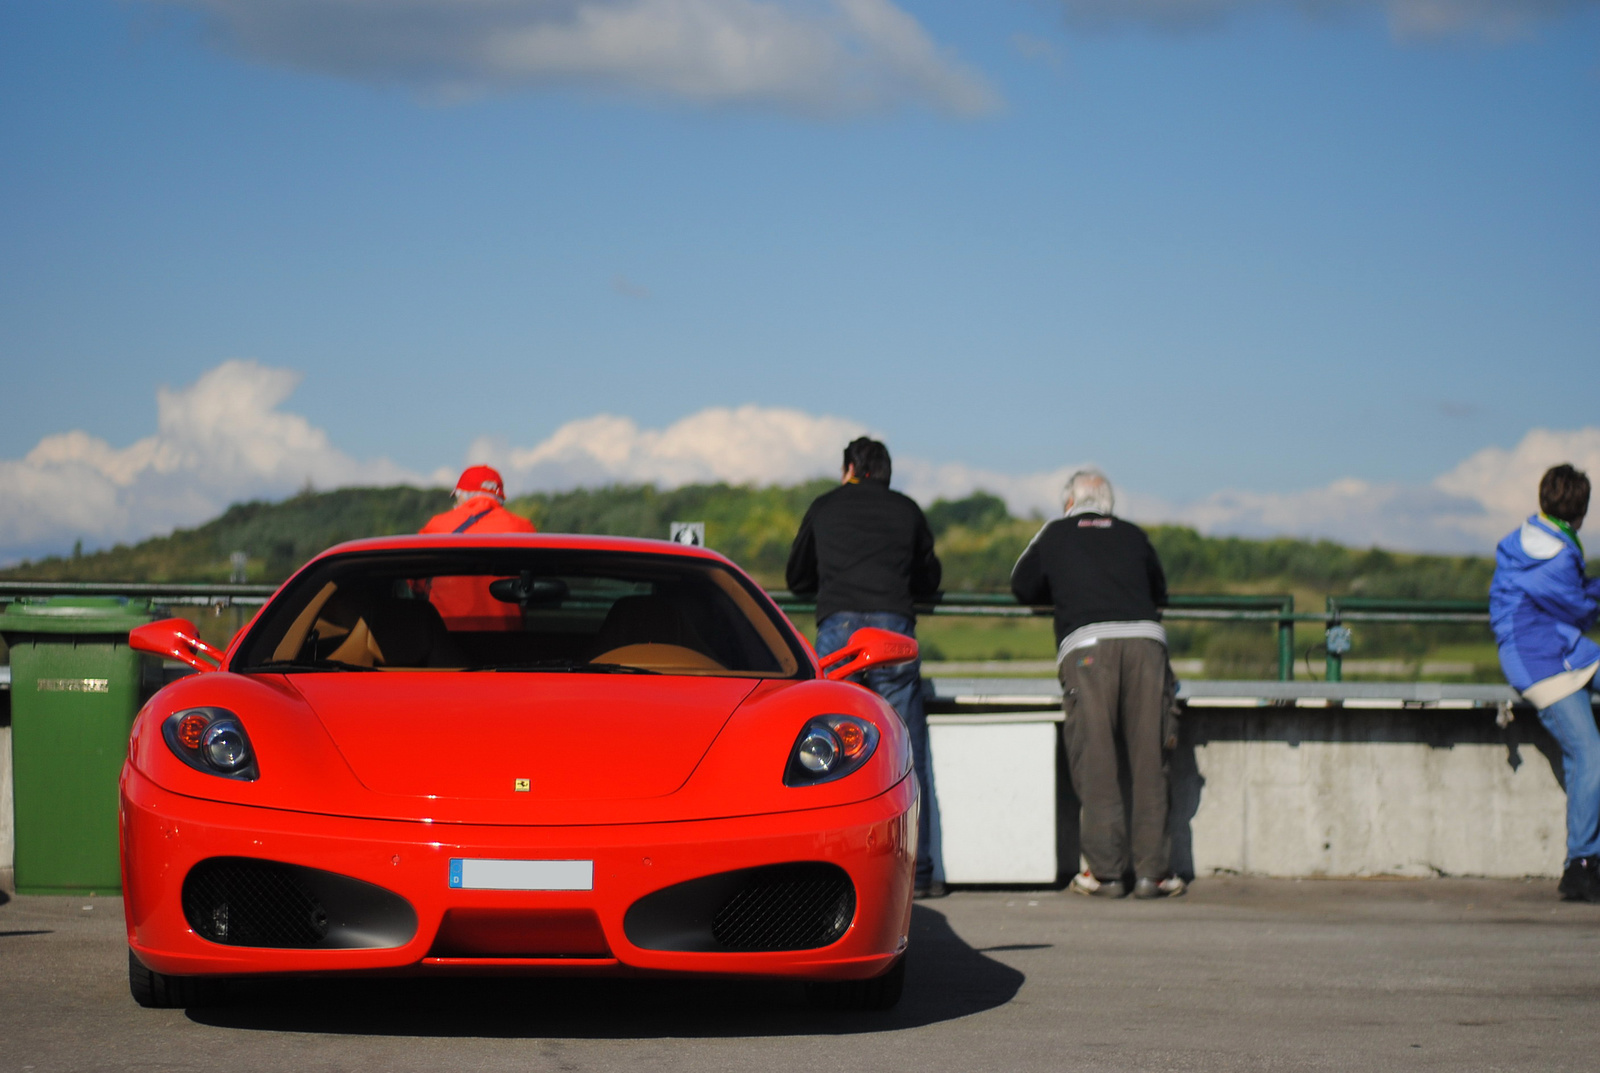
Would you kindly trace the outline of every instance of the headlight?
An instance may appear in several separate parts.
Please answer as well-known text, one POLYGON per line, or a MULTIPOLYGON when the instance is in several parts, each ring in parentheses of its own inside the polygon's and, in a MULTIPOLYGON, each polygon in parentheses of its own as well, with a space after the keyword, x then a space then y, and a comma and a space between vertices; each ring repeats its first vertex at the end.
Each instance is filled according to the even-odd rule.
POLYGON ((783 782, 790 787, 818 784, 842 777, 858 769, 870 758, 879 740, 879 730, 871 722, 851 716, 839 715, 826 715, 809 720, 793 747, 783 782))
POLYGON ((260 775, 249 739, 239 718, 229 710, 212 707, 183 709, 170 715, 163 724, 163 737, 173 753, 191 767, 209 774, 245 780, 256 780, 260 775))

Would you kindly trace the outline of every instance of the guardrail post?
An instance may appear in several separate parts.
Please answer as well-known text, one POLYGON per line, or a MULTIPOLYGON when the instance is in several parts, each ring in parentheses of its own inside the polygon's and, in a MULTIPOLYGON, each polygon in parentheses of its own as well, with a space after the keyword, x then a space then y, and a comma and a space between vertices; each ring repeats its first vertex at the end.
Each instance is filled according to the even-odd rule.
POLYGON ((1342 681, 1342 655, 1350 649, 1351 635, 1349 629, 1341 624, 1339 603, 1335 597, 1329 596, 1326 602, 1327 620, 1325 634, 1325 681, 1336 682, 1342 681))
POLYGON ((1281 609, 1282 616, 1278 622, 1278 681, 1292 681, 1294 676, 1294 598, 1292 594, 1285 597, 1281 609))

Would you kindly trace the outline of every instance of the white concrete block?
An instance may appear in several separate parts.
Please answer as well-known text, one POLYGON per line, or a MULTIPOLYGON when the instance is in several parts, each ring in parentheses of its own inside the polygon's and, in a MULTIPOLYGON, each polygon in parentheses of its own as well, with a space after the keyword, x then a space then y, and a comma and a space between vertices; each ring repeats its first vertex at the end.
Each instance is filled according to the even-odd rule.
POLYGON ((1060 726, 1046 717, 1044 721, 969 724, 936 722, 930 727, 930 744, 942 829, 942 846, 945 880, 954 883, 1052 883, 1056 880, 1055 773, 1056 736, 1060 726))

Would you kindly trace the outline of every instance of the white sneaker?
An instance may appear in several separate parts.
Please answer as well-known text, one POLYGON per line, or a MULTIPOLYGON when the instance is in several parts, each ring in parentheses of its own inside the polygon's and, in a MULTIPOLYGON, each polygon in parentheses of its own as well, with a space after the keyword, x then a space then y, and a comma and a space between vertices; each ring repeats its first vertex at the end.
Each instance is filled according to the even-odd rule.
POLYGON ((1123 884, 1120 880, 1099 881, 1090 871, 1086 870, 1073 877, 1068 889, 1076 893, 1089 896, 1120 898, 1127 893, 1123 884))
POLYGON ((1137 880, 1134 891, 1134 897, 1142 899, 1182 896, 1186 890, 1186 883, 1182 878, 1172 875, 1160 880, 1147 877, 1142 877, 1137 880))

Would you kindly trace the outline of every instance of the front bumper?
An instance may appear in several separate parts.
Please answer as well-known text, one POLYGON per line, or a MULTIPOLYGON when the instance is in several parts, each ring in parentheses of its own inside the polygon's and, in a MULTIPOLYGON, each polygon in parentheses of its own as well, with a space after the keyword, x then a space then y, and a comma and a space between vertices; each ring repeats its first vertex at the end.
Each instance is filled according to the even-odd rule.
POLYGON ((836 980, 880 975, 904 951, 909 925, 915 846, 916 783, 910 777, 877 798, 846 806, 720 820, 562 827, 498 826, 350 819, 220 803, 172 794, 131 769, 124 776, 121 813, 125 908, 129 946, 148 968, 170 975, 313 973, 511 972, 610 974, 736 974, 836 980), (250 858, 331 872, 382 888, 403 898, 417 916, 415 935, 401 944, 375 949, 270 948, 223 945, 196 934, 182 910, 183 883, 196 863, 215 858, 250 858), (855 888, 855 916, 842 937, 823 948, 742 952, 645 949, 630 942, 623 924, 628 908, 644 896, 693 879, 743 869, 817 860, 844 868, 855 888), (526 957, 479 949, 468 956, 435 946, 448 912, 458 919, 561 918, 576 915, 597 922, 604 942, 578 956, 526 957), (520 891, 451 889, 451 858, 593 860, 592 891, 520 891))

